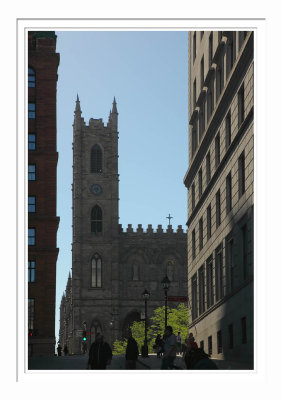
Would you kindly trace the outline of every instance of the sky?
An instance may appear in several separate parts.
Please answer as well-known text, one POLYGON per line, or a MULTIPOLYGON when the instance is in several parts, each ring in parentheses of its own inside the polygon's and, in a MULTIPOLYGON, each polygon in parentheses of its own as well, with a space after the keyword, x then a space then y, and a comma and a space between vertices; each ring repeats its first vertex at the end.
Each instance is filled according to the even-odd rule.
POLYGON ((72 163, 73 121, 76 97, 79 96, 82 116, 88 126, 89 118, 102 118, 106 125, 114 97, 117 101, 119 141, 119 217, 124 231, 130 223, 135 231, 139 223, 145 230, 150 223, 155 231, 160 224, 166 230, 168 223, 167 215, 172 215, 171 225, 175 231, 180 224, 186 231, 187 211, 187 190, 182 182, 188 167, 188 33, 182 31, 57 31, 57 51, 60 55, 57 90, 57 148, 59 155, 57 174, 57 214, 60 218, 57 240, 59 251, 57 266, 56 307, 56 341, 59 336, 59 310, 61 299, 66 287, 68 276, 71 271, 72 212, 72 163))

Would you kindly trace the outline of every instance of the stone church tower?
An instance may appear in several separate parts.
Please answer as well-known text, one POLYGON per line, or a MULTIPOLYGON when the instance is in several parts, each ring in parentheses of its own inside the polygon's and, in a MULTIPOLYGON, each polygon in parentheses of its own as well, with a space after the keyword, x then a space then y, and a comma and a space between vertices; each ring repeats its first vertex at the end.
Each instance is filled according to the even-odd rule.
POLYGON ((169 225, 165 233, 160 224, 155 232, 150 224, 145 232, 140 224, 135 233, 130 224, 124 233, 119 221, 118 203, 119 199, 118 149, 118 112, 115 98, 106 126, 101 119, 90 119, 87 126, 82 115, 79 98, 77 97, 74 115, 73 134, 73 227, 71 297, 71 316, 61 316, 61 320, 66 317, 72 324, 72 329, 68 334, 67 343, 72 354, 79 354, 82 350, 82 331, 87 331, 87 346, 94 340, 95 333, 102 332, 106 340, 110 343, 123 336, 128 326, 135 320, 140 320, 144 307, 143 292, 146 288, 151 294, 148 304, 148 318, 155 308, 164 305, 164 296, 161 281, 167 273, 171 281, 170 295, 187 296, 186 234, 180 225, 175 233, 169 225))

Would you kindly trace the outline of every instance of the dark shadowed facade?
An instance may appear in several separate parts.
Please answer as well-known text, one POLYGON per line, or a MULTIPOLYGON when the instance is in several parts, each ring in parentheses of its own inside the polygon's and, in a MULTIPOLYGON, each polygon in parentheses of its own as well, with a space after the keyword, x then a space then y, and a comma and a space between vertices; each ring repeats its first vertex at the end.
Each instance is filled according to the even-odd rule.
POLYGON ((254 344, 254 154, 254 33, 243 31, 191 31, 189 35, 189 167, 184 180, 188 193, 188 295, 192 304, 189 320, 189 327, 200 346, 214 358, 245 362, 246 368, 253 368, 254 344))
POLYGON ((57 197, 56 176, 58 156, 56 145, 56 106, 57 74, 59 62, 59 55, 56 51, 56 37, 55 32, 28 32, 28 39, 28 332, 28 345, 29 355, 53 355, 55 351, 55 305, 56 283, 56 265, 58 252, 57 243, 57 233, 59 218, 56 214, 56 201, 57 197))

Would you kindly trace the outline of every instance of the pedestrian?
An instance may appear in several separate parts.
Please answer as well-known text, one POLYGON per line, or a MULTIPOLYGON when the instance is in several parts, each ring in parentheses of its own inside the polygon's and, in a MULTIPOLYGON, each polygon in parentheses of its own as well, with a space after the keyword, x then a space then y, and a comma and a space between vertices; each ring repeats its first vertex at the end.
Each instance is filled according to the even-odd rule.
POLYGON ((176 337, 177 347, 178 354, 181 354, 182 350, 182 338, 180 334, 180 333, 179 331, 176 337))
POLYGON ((57 352, 58 356, 61 356, 62 352, 62 348, 60 344, 58 344, 57 348, 57 352))
POLYGON ((67 356, 68 352, 68 348, 66 344, 64 347, 64 348, 63 352, 64 350, 64 355, 67 356))
POLYGON ((136 362, 138 358, 139 354, 138 346, 136 340, 133 338, 131 330, 129 330, 128 333, 128 337, 126 350, 125 361, 125 369, 131 370, 132 369, 136 369, 136 362))
POLYGON ((112 356, 112 351, 108 343, 103 341, 103 336, 99 332, 96 336, 94 343, 92 344, 89 351, 88 368, 89 369, 106 369, 107 365, 111 364, 112 356))
POLYGON ((193 349, 198 349, 198 346, 192 333, 190 333, 188 337, 185 339, 185 343, 186 345, 185 349, 183 353, 183 360, 185 360, 185 358, 189 356, 189 352, 193 349))
POLYGON ((194 348, 189 349, 191 350, 185 354, 185 358, 184 359, 186 366, 187 369, 201 370, 218 369, 217 364, 216 366, 215 362, 210 359, 210 355, 206 354, 203 349, 194 347, 194 348))
POLYGON ((165 339, 166 337, 164 344, 164 353, 162 361, 161 369, 171 369, 173 366, 174 360, 176 356, 177 344, 175 335, 173 334, 173 330, 171 326, 167 326, 165 329, 165 339))
POLYGON ((163 347, 164 343, 163 339, 162 339, 160 334, 158 334, 155 341, 155 347, 157 355, 157 358, 160 358, 162 356, 163 352, 163 347))

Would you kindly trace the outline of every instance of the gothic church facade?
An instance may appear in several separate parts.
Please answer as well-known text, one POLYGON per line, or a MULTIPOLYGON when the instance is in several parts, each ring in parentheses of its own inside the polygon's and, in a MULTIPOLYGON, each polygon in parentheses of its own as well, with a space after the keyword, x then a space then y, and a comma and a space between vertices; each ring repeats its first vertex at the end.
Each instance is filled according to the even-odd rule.
POLYGON ((164 293, 161 282, 167 274, 171 282, 169 292, 170 296, 187 296, 187 237, 181 226, 174 232, 169 224, 165 232, 160 224, 155 231, 150 224, 145 230, 140 224, 135 232, 130 224, 124 231, 119 222, 118 128, 118 114, 115 98, 108 122, 105 126, 102 119, 90 119, 87 126, 82 115, 79 98, 77 96, 73 128, 73 230, 72 257, 72 277, 69 276, 66 293, 62 298, 60 313, 60 341, 62 345, 67 344, 72 354, 79 354, 82 350, 82 332, 86 330, 88 347, 94 339, 96 333, 101 332, 110 344, 124 336, 127 329, 133 321, 141 319, 144 309, 142 294, 146 288, 150 293, 148 304, 148 318, 154 309, 164 305, 164 293))

